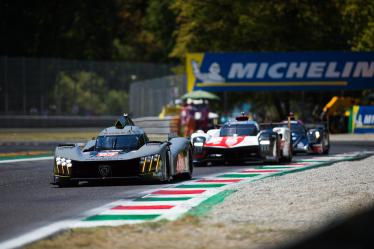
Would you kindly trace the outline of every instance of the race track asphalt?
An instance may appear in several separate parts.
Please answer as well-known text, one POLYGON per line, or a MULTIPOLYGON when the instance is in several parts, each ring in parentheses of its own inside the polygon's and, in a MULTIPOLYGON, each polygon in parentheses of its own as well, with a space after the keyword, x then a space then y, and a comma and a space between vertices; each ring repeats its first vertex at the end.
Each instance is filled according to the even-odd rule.
MULTIPOLYGON (((50 185, 52 160, 43 160, 41 161, 17 162, 0 164, 0 242, 7 240, 56 221, 67 219, 76 218, 84 212, 119 199, 132 199, 140 196, 141 192, 151 189, 168 186, 164 184, 138 182, 92 185, 94 184, 83 184, 78 187, 72 188, 60 188, 50 185)), ((348 152, 368 150, 374 150, 374 142, 369 141, 353 142, 348 142, 333 142, 331 152, 333 154, 348 152)), ((208 167, 201 167, 195 168, 194 177, 198 178, 215 173, 231 171, 243 166, 212 166, 208 167)), ((7 147, 6 151, 16 151, 23 150, 25 148, 18 147, 11 149, 7 147)))

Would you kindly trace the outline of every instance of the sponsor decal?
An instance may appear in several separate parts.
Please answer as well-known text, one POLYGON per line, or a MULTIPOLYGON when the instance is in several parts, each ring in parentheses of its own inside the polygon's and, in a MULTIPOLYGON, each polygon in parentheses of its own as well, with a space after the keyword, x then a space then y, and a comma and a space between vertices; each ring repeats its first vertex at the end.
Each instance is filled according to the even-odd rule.
POLYGON ((223 147, 228 148, 233 147, 241 143, 245 138, 245 136, 239 136, 235 137, 221 137, 215 138, 211 141, 206 142, 205 145, 205 146, 212 147, 223 147))
POLYGON ((99 173, 101 177, 107 177, 111 175, 111 167, 108 165, 100 165, 98 169, 99 173))
POLYGON ((350 132, 355 133, 374 133, 374 106, 353 106, 351 111, 349 128, 350 132))
POLYGON ((361 89, 374 88, 372 82, 374 75, 374 52, 266 52, 259 52, 255 53, 191 53, 187 54, 186 66, 188 91, 200 89, 212 91, 264 90, 280 90, 295 89, 304 90, 325 88, 333 90, 338 89, 361 89))
POLYGON ((110 157, 117 156, 118 154, 118 152, 99 152, 97 155, 97 157, 110 157))

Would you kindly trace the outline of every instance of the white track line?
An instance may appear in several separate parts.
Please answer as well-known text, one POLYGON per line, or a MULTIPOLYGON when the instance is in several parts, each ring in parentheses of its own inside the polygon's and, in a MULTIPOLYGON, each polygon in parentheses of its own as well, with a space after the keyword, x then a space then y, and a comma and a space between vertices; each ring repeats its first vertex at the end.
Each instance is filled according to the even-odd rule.
POLYGON ((0 249, 2 249, 15 248, 20 247, 33 241, 39 240, 44 238, 69 227, 73 225, 72 224, 76 222, 77 221, 73 221, 67 220, 69 221, 64 221, 53 223, 49 225, 40 228, 32 231, 23 235, 17 237, 0 243, 0 249))
POLYGON ((19 162, 32 161, 47 160, 51 160, 55 157, 51 156, 49 157, 43 157, 31 158, 15 159, 4 160, 0 160, 0 164, 5 163, 14 163, 19 162))

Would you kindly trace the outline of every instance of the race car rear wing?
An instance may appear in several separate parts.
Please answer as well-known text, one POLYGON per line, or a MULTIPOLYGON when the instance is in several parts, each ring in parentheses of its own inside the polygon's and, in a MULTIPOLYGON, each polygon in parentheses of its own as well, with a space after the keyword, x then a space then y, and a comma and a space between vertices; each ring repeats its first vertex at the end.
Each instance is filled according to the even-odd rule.
POLYGON ((328 130, 328 126, 327 122, 321 122, 317 123, 308 123, 304 124, 304 125, 307 130, 314 129, 323 129, 328 130))

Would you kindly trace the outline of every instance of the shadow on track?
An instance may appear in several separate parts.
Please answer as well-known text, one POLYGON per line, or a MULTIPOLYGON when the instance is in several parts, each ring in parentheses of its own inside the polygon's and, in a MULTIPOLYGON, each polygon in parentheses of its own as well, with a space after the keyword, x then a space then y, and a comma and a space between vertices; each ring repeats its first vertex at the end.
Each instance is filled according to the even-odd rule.
POLYGON ((369 208, 360 211, 342 220, 337 220, 331 224, 308 237, 298 241, 289 244, 283 247, 276 247, 280 249, 294 249, 335 248, 363 248, 361 249, 369 248, 373 248, 374 242, 373 232, 374 230, 374 205, 369 208))
POLYGON ((155 180, 130 179, 124 180, 122 179, 114 180, 110 179, 112 180, 98 180, 84 181, 80 181, 79 184, 71 186, 66 186, 60 187, 51 183, 52 187, 57 189, 62 188, 80 188, 99 187, 103 187, 124 186, 135 186, 139 185, 144 186, 153 186, 157 185, 162 186, 169 184, 176 184, 184 181, 186 180, 178 179, 174 179, 170 181, 166 181, 162 182, 155 180))

